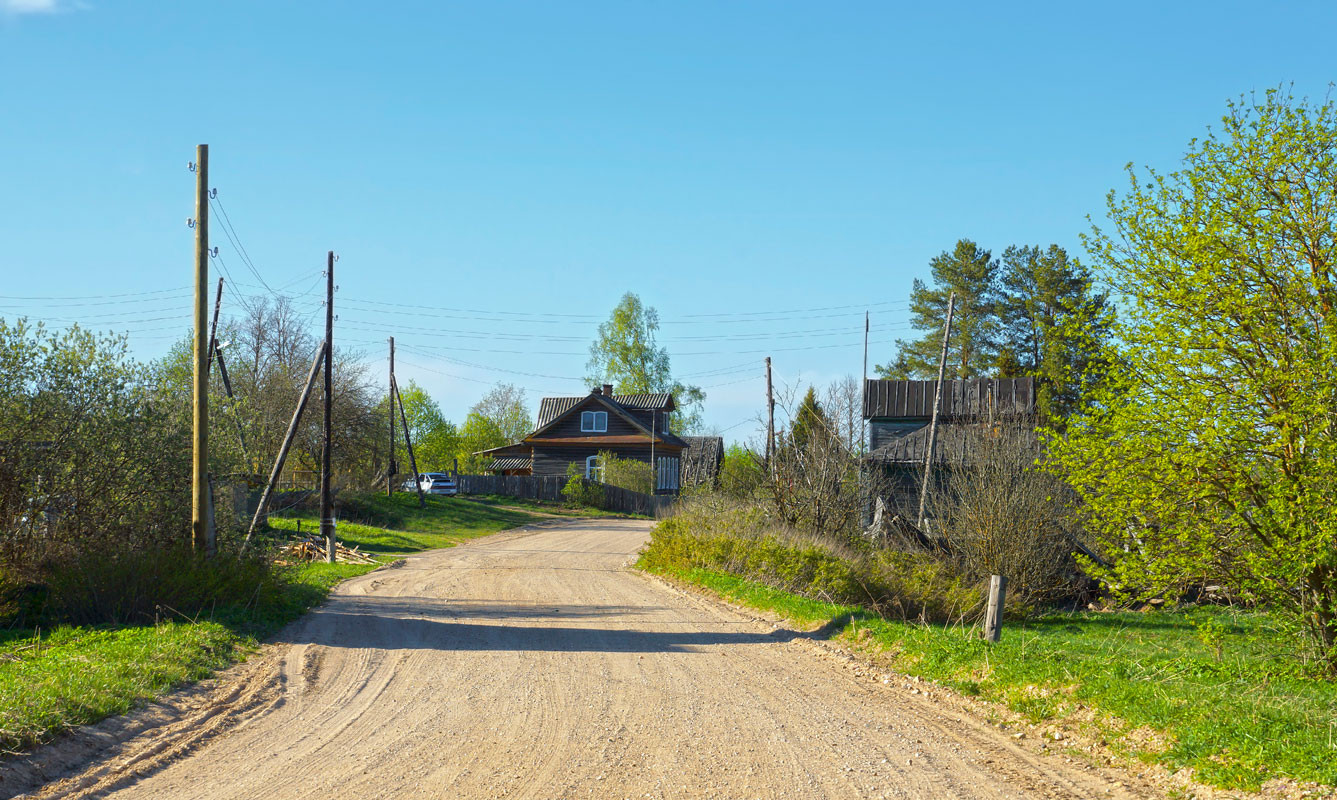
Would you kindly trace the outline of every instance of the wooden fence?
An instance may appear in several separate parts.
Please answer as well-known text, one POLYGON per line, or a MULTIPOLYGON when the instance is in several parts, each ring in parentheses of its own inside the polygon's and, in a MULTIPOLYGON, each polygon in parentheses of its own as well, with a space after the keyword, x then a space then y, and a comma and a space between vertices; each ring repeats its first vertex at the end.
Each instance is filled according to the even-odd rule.
MULTIPOLYGON (((547 501, 562 501, 566 499, 562 492, 569 478, 560 476, 459 475, 457 482, 458 491, 461 495, 484 494, 547 501)), ((665 516, 676 501, 676 497, 669 495, 650 495, 613 486, 603 485, 605 510, 617 513, 640 514, 656 517, 665 516)))

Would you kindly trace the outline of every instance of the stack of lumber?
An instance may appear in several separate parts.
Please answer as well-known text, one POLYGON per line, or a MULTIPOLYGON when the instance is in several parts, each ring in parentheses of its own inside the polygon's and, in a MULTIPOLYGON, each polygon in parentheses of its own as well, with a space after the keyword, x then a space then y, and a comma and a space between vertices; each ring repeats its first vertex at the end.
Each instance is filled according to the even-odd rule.
MULTIPOLYGON (((281 563, 288 563, 298 561, 322 561, 326 559, 327 553, 325 543, 319 540, 308 538, 302 538, 293 541, 279 549, 279 556, 281 563)), ((367 564, 375 564, 379 563, 376 559, 369 555, 360 552, 356 547, 350 549, 341 543, 336 543, 336 562, 367 564)))

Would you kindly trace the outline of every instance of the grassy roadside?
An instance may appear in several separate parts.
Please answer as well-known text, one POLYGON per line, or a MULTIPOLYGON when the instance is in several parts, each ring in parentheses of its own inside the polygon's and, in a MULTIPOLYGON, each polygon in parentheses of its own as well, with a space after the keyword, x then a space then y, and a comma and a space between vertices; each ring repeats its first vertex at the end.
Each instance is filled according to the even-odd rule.
POLYGON ((806 626, 832 624, 843 644, 865 651, 891 669, 941 683, 961 693, 1002 704, 1035 722, 1061 721, 1131 757, 1173 768, 1191 767, 1199 780, 1227 789, 1256 789, 1265 781, 1279 776, 1337 786, 1337 684, 1306 676, 1295 663, 1276 657, 1279 639, 1266 615, 1213 608, 1143 613, 1056 613, 1006 626, 1002 643, 988 646, 967 628, 922 625, 883 618, 857 607, 825 603, 717 571, 647 563, 643 557, 641 567, 666 577, 703 587, 728 600, 779 615, 806 626))
MULTIPOLYGON (((0 753, 21 751, 74 727, 125 712, 179 686, 198 680, 247 656, 262 641, 322 601, 334 584, 377 568, 373 565, 311 563, 292 566, 281 573, 282 580, 262 587, 246 604, 212 607, 192 619, 164 608, 155 624, 108 627, 64 627, 0 631, 0 753)), ((339 524, 340 539, 388 562, 396 555, 443 547, 537 520, 538 516, 511 501, 480 502, 451 498, 429 497, 427 509, 418 509, 415 496, 399 493, 393 498, 366 496, 349 498, 348 509, 369 522, 339 524)), ((313 530, 315 515, 301 514, 272 518, 275 528, 313 530)))

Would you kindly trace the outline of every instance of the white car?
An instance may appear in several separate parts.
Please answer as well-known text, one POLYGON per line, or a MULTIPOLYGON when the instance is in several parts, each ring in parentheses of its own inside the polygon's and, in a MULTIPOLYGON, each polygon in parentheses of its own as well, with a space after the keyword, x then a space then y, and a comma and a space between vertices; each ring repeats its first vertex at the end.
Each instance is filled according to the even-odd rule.
MULTIPOLYGON (((418 484, 424 493, 440 495, 457 495, 457 487, 454 479, 451 475, 444 473, 422 473, 418 476, 418 484)), ((410 491, 412 487, 410 482, 410 491)))

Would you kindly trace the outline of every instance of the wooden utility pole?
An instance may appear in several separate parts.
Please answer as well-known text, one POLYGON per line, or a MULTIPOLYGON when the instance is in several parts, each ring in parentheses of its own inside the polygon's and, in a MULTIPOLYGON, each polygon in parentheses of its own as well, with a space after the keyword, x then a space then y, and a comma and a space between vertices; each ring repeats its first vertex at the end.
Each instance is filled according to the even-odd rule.
POLYGON ((327 351, 326 343, 322 343, 316 354, 304 388, 292 417, 264 490, 243 543, 243 548, 247 546, 260 520, 264 518, 274 489, 280 477, 291 445, 294 440, 303 413, 314 387, 327 351))
POLYGON ((766 454, 766 462, 768 471, 773 473, 774 439, 775 435, 774 428, 774 406, 771 357, 765 357, 766 373, 768 419, 767 423, 766 454))
POLYGON ((925 518, 926 500, 936 445, 936 434, 940 410, 954 308, 955 293, 951 292, 949 298, 942 343, 939 369, 929 433, 929 439, 925 461, 925 467, 921 489, 916 527, 923 529, 925 518))
POLYGON ((388 395, 389 399, 388 417, 389 425, 389 453, 387 471, 387 498, 393 497, 394 481, 397 469, 395 461, 395 447, 396 443, 395 426, 395 399, 393 386, 395 367, 395 342, 394 337, 389 337, 388 395))
POLYGON ((332 368, 333 303, 334 289, 334 252, 329 250, 327 258, 327 281, 324 380, 322 467, 320 487, 320 534, 324 537, 327 550, 327 562, 334 563, 336 559, 335 530, 332 503, 331 469, 332 457, 332 397, 333 391, 332 368))
POLYGON ((212 554, 215 548, 214 532, 209 515, 210 495, 208 475, 208 416, 207 409, 209 368, 211 352, 208 330, 208 260, 209 256, 208 233, 209 200, 208 171, 208 144, 199 144, 197 148, 195 170, 197 179, 194 222, 195 238, 195 279, 194 332, 192 506, 192 547, 197 553, 212 554))
POLYGON ((417 491, 420 507, 425 507, 425 501, 416 464, 416 458, 414 452, 401 393, 398 389, 396 380, 392 374, 391 379, 391 387, 393 395, 392 402, 392 414, 394 400, 398 400, 400 416, 409 457, 415 486, 417 491))

